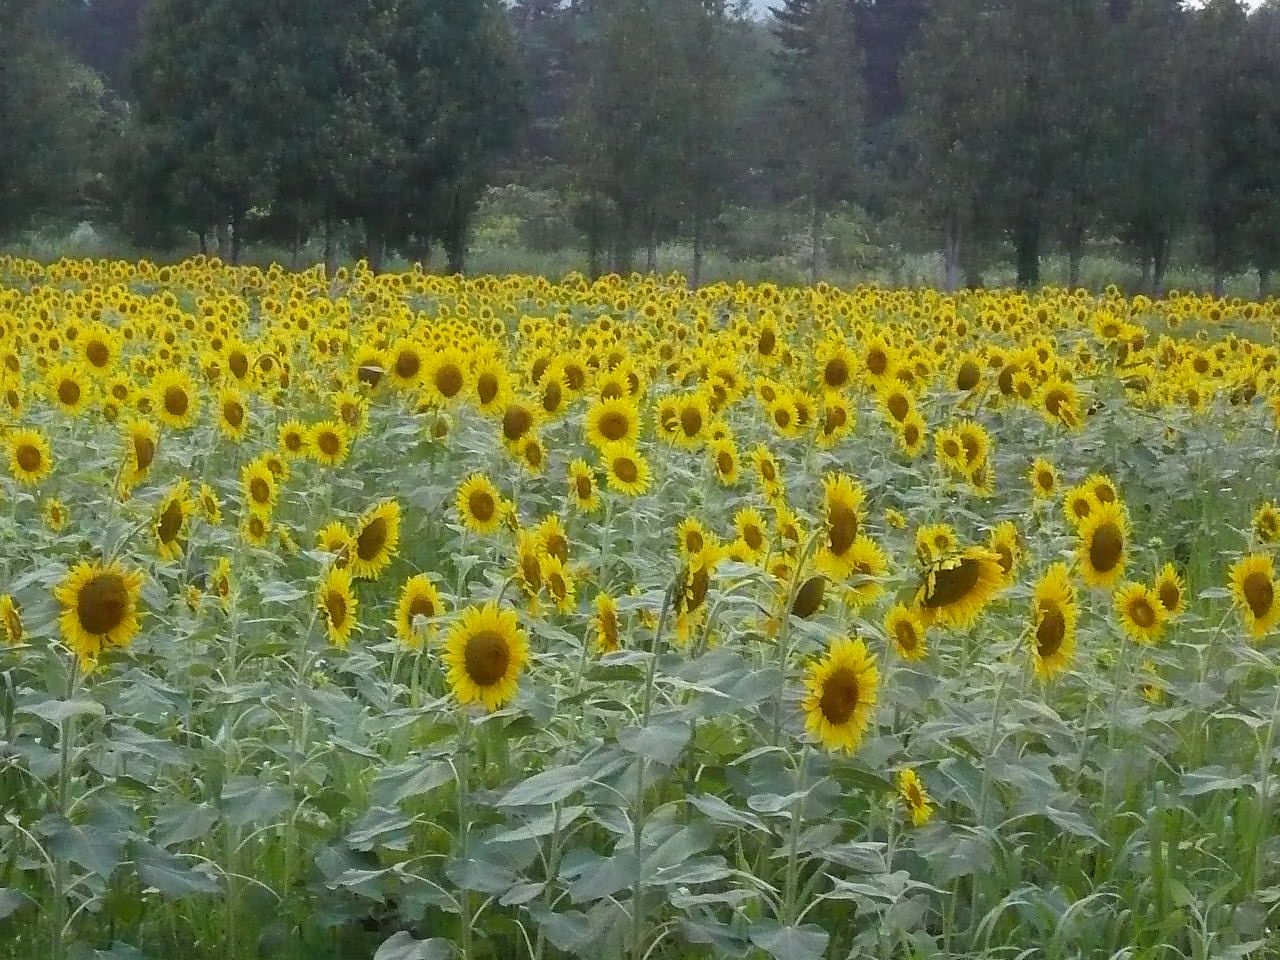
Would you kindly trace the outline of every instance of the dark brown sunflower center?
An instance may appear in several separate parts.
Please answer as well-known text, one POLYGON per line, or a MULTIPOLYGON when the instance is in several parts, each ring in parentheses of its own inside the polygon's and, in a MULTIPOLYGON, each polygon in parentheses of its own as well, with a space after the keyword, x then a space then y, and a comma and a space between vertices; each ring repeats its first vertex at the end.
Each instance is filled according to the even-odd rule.
POLYGON ((505 677, 510 660, 510 651, 506 638, 495 630, 483 630, 467 639, 464 654, 465 669, 470 680, 480 687, 492 686, 505 677))
POLYGON ((828 361, 824 367, 823 376, 824 382, 829 388, 836 389, 844 386, 850 378, 850 372, 847 362, 842 358, 836 357, 828 361))
POLYGON ((529 412, 521 406, 509 406, 504 414, 503 421, 503 434, 506 439, 513 442, 518 440, 524 436, 532 426, 532 418, 529 412))
POLYGON ((434 376, 435 387, 444 398, 452 398, 460 392, 463 386, 464 380, 461 369, 455 363, 446 363, 437 369, 434 376))
POLYGON ((395 370, 398 377, 405 380, 410 380, 418 376, 421 368, 421 359, 416 352, 409 350, 402 350, 397 356, 395 363, 395 370))
POLYGON ((16 453, 16 458, 21 469, 27 472, 37 471, 43 464, 43 455, 39 448, 29 443, 18 447, 16 453))
POLYGON ((639 478, 639 468, 636 462, 629 457, 624 456, 613 459, 613 471, 618 478, 625 483, 633 483, 639 478))
POLYGON ((758 550, 763 546, 764 540, 764 536, 762 530, 757 526, 753 524, 748 524, 743 531, 743 539, 750 548, 754 550, 758 550))
POLYGON ((242 379, 247 375, 249 367, 249 361, 247 356, 241 351, 233 351, 228 358, 228 365, 231 370, 237 379, 242 379))
POLYGON ((732 454, 726 450, 717 451, 716 458, 716 468, 718 473, 723 476, 731 475, 735 466, 732 454))
POLYGON ((1181 593, 1177 584, 1171 580, 1160 583, 1158 590, 1159 601, 1166 611, 1172 612, 1177 608, 1181 600, 1181 593))
POLYGON ((817 575, 807 580, 798 591, 791 609, 791 615, 806 619, 811 616, 821 607, 825 594, 825 578, 817 575))
POLYGON ((1115 523, 1109 522, 1103 524, 1096 530, 1090 543, 1088 552, 1090 564, 1098 572, 1107 573, 1115 569, 1121 558, 1124 548, 1123 534, 1115 523))
POLYGON ((266 504, 270 502, 271 490, 269 483, 262 476, 256 476, 251 479, 249 487, 250 496, 253 501, 258 504, 266 504))
POLYGON ((105 366, 108 362, 110 357, 110 351, 106 344, 99 340, 91 340, 87 345, 85 351, 85 356, 93 366, 101 368, 105 366))
POLYGON ((536 555, 527 552, 521 559, 521 568, 522 574, 530 590, 535 592, 541 587, 541 567, 536 555))
POLYGON ((955 567, 937 571, 934 577, 933 586, 926 597, 923 604, 927 609, 941 609, 962 602, 970 596, 979 582, 981 571, 981 561, 967 556, 955 567))
POLYGON ((112 573, 98 573, 80 589, 77 599, 77 614, 80 624, 87 633, 98 636, 107 634, 119 627, 125 620, 128 604, 128 593, 125 582, 119 575, 112 573))
POLYGON ((288 431, 283 438, 285 448, 291 452, 298 452, 302 446, 302 437, 297 431, 288 431))
POLYGON ((542 400, 543 408, 550 413, 556 411, 559 407, 563 396, 563 392, 558 382, 554 380, 549 382, 544 390, 542 400))
POLYGON ((1101 484, 1094 488, 1094 496, 1101 504, 1112 503, 1116 501, 1116 495, 1114 489, 1105 484, 1101 484))
POLYGON ((971 361, 965 361, 960 368, 957 374, 956 384, 959 390, 964 391, 969 391, 975 388, 978 384, 980 377, 980 372, 976 364, 971 361))
POLYGON ((160 515, 157 526, 157 535, 161 542, 167 544, 172 542, 177 536, 181 528, 183 520, 183 513, 181 505, 177 500, 173 498, 160 515))
POLYGON ((680 421, 681 429, 687 437, 696 437, 700 432, 703 425, 703 419, 701 413, 697 408, 690 407, 682 410, 680 414, 680 421))
POLYGON ((859 531, 859 521, 855 511, 843 503, 835 503, 828 507, 829 547, 834 556, 843 556, 850 548, 856 539, 859 531))
POLYGON ((76 404, 80 401, 82 391, 80 387, 74 380, 64 379, 59 382, 57 390, 58 396, 61 403, 67 406, 72 406, 76 404))
POLYGON ((499 390, 499 383, 498 379, 494 374, 486 372, 481 374, 477 381, 477 395, 482 404, 490 404, 496 397, 499 390))
POLYGON ((325 597, 325 609, 331 626, 336 629, 341 627, 345 624, 348 613, 348 606, 346 598, 339 590, 329 590, 325 597))
POLYGON ((1037 473, 1037 485, 1042 490, 1051 490, 1054 483, 1054 478, 1051 472, 1042 470, 1037 473))
POLYGON ((470 493, 468 497, 468 508, 471 514, 478 522, 487 523, 493 518, 496 508, 496 504, 492 495, 484 490, 477 490, 470 493))
POLYGON ((174 416, 185 416, 189 407, 189 398, 185 390, 178 386, 171 386, 165 389, 163 402, 166 412, 174 416))
POLYGON ((340 439, 336 433, 332 431, 322 431, 317 438, 317 445, 322 452, 328 456, 335 456, 340 450, 341 446, 340 439))
POLYGON ((838 668, 824 681, 819 707, 826 720, 834 725, 844 724, 852 717, 859 704, 859 686, 857 674, 849 668, 838 668))
POLYGON ((777 473, 775 466, 772 461, 767 459, 761 461, 759 469, 762 477, 766 482, 772 483, 776 481, 777 473))
POLYGON ((759 336, 757 345, 758 353, 763 356, 768 356, 772 354, 776 345, 776 335, 772 329, 765 329, 759 336))
POLYGON ((1144 629, 1154 626, 1156 622, 1156 613, 1148 600, 1142 596, 1131 601, 1128 612, 1130 617, 1137 626, 1144 629))
POLYGON ((784 429, 790 426, 792 419, 791 412, 784 406, 781 405, 775 408, 773 415, 774 422, 779 427, 784 429))
POLYGON ((1006 576, 1012 571, 1014 564, 1014 555, 1011 547, 1005 544, 1001 544, 996 547, 995 551, 999 558, 999 564, 1002 571, 1006 576))
POLYGON ((563 563, 567 563, 568 559, 568 541, 558 533, 551 533, 545 537, 544 545, 548 555, 558 559, 563 563))
POLYGON ((610 441, 617 441, 627 436, 630 429, 630 419, 626 414, 620 411, 608 411, 601 418, 599 422, 600 434, 610 441))
POLYGON ((229 401, 223 405, 223 416, 225 420, 231 427, 236 428, 240 427, 244 420, 244 408, 236 401, 229 401))
POLYGON ((914 651, 920 642, 915 627, 909 620, 902 619, 895 626, 895 637, 900 648, 908 653, 914 651))
POLYGON ((1251 612, 1255 618, 1263 618, 1270 612, 1274 599, 1274 586, 1270 577, 1259 571, 1254 571, 1245 578, 1242 587, 1245 600, 1251 612))
POLYGON ((883 350, 879 348, 874 348, 868 352, 866 363, 868 371, 875 376, 881 376, 887 371, 889 360, 887 353, 883 350))
POLYGON ((362 528, 357 538, 357 554, 360 559, 366 561, 372 560, 379 556, 386 544, 388 535, 387 522, 385 518, 379 516, 374 518, 362 528))
POLYGON ((584 474, 580 474, 575 477, 574 481, 575 491, 580 500, 586 500, 590 498, 592 493, 592 485, 591 478, 584 474))
POLYGON ((910 409, 910 404, 906 394, 899 392, 895 392, 889 398, 887 405, 889 411, 895 420, 902 422, 908 414, 910 409))
POLYGON ((1042 658, 1053 657, 1061 648, 1066 638, 1066 622, 1064 614, 1055 604, 1042 609, 1042 614, 1036 630, 1037 651, 1042 658))
POLYGON ((409 617, 411 622, 416 616, 430 617, 434 617, 436 613, 435 606, 431 599, 425 596, 417 596, 412 599, 409 609, 409 617))

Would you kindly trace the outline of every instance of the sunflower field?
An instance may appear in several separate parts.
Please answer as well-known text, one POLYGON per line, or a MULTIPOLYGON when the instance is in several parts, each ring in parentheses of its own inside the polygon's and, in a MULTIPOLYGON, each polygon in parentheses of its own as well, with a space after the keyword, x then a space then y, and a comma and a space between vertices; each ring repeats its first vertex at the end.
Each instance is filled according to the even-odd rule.
POLYGON ((1035 957, 1280 957, 1277 751, 1280 507, 1280 304, 1076 293, 720 285, 690 290, 681 277, 500 278, 234 268, 203 258, 179 264, 0 259, 0 958, 276 958, 405 960, 1035 957))

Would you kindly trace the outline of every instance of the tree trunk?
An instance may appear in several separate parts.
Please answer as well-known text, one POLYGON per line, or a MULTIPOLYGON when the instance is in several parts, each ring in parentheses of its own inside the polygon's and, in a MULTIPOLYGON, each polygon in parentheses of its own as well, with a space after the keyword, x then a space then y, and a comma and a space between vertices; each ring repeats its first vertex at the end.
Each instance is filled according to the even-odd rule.
POLYGON ((1153 259, 1152 294, 1156 299, 1163 299, 1165 294, 1165 287, 1171 241, 1166 233, 1157 238, 1153 259))
POLYGON ((203 256, 208 256, 208 240, 207 231, 202 228, 197 233, 199 249, 199 253, 203 256))
POLYGON ((587 233, 588 277, 594 281, 601 275, 601 240, 598 228, 593 219, 591 226, 587 233))
POLYGON ((943 254, 944 278, 945 292, 954 293, 960 288, 961 278, 962 233, 957 217, 951 217, 948 222, 944 239, 943 254))
POLYGON ((337 255, 335 239, 335 225, 331 214, 326 214, 323 233, 323 256, 327 278, 332 279, 337 269, 337 255))
POLYGON ((693 236, 693 261, 690 279, 691 288, 697 289, 701 284, 704 252, 703 245, 703 232, 702 217, 700 213, 695 214, 693 236))
POLYGON ((382 271, 385 252, 385 240, 378 214, 365 215, 364 222, 366 255, 370 271, 376 274, 382 271))
POLYGON ((1039 252, 1040 236, 1040 224, 1038 218, 1031 216, 1024 218, 1018 229, 1016 242, 1017 286, 1025 290, 1040 286, 1040 256, 1039 252))
POLYGON ((291 244, 291 256, 290 269, 293 273, 298 271, 300 264, 302 242, 301 229, 297 228, 294 232, 291 244))
POLYGON ((1068 290, 1074 290, 1079 286, 1083 251, 1083 245, 1085 232, 1082 226, 1075 223, 1070 229, 1067 240, 1068 256, 1068 271, 1067 286, 1068 290))
POLYGON ((238 267, 240 263, 243 241, 243 212, 237 210, 233 216, 231 227, 231 264, 238 267))
POLYGON ((625 211, 620 214, 612 258, 612 272, 624 277, 632 272, 633 252, 631 237, 631 216, 630 211, 625 211))
POLYGON ((1220 299, 1224 296, 1226 277, 1226 270, 1219 264, 1214 266, 1213 273, 1213 297, 1220 299))
POLYGON ((657 272, 657 246, 656 227, 651 217, 646 230, 646 273, 653 274, 657 272))
POLYGON ((1140 289, 1145 293, 1150 292, 1153 288, 1153 257, 1145 254, 1141 257, 1141 270, 1140 289))
POLYGON ((811 220, 811 232, 810 285, 817 285, 821 260, 821 233, 823 221, 823 210, 816 194, 812 199, 811 220))
POLYGON ((215 226, 215 237, 218 250, 218 257, 225 263, 231 262, 231 240, 227 220, 220 218, 215 226))
POLYGON ((1260 266, 1258 269, 1258 298, 1260 301, 1268 299, 1271 294, 1271 284, 1272 270, 1268 267, 1260 266))
POLYGON ((467 208, 460 190, 455 189, 451 197, 445 233, 444 244, 447 261, 447 272, 451 275, 459 275, 465 272, 466 266, 468 222, 467 208))

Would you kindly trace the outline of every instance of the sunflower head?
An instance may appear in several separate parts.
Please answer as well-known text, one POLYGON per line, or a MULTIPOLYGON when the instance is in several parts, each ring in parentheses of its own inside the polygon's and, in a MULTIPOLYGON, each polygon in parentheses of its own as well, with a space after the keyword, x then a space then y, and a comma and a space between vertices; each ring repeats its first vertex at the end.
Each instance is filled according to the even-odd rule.
POLYGON ((1112 589, 1123 575, 1127 560, 1128 522, 1124 507, 1117 502, 1101 503, 1093 498, 1090 512, 1078 528, 1078 555, 1083 577, 1086 583, 1095 588, 1112 589))
POLYGON ((350 556, 350 568, 354 577, 361 579, 375 579, 389 566, 397 551, 400 535, 401 509, 397 500, 388 499, 367 510, 356 523, 353 534, 354 548, 350 556))
POLYGON ((1168 563, 1160 570, 1151 587, 1158 597, 1163 608, 1170 619, 1176 618, 1186 611, 1187 603, 1185 582, 1172 563, 1168 563))
POLYGON ((839 638, 831 645, 826 654, 809 668, 803 705, 807 729, 825 748, 835 751, 854 752, 860 744, 877 705, 879 677, 875 658, 861 639, 839 638))
POLYGON ((53 592, 63 609, 58 622, 64 640, 85 665, 92 665, 106 648, 124 648, 140 630, 137 605, 144 575, 115 561, 107 562, 93 561, 81 563, 74 567, 53 592))
POLYGON ((1037 583, 1034 591, 1031 648, 1034 669, 1037 676, 1044 680, 1050 679, 1066 669, 1074 656, 1077 607, 1074 587, 1066 563, 1055 563, 1048 568, 1037 583))
POLYGON ((456 507, 459 517, 468 529, 478 534, 487 535, 494 533, 501 527, 507 508, 505 501, 492 482, 486 475, 476 473, 470 476, 460 485, 456 497, 456 507))
POLYGON ((1004 581, 999 555, 981 547, 969 547, 931 565, 926 572, 916 594, 915 605, 926 623, 963 628, 970 626, 1000 589, 1004 581))
POLYGON ((421 649, 424 639, 435 630, 433 621, 445 611, 439 590, 427 574, 416 574, 405 582, 400 593, 395 624, 398 638, 403 645, 411 649, 421 649))
POLYGON ((526 633, 521 629, 515 611, 499 607, 495 601, 481 606, 472 606, 464 610, 449 632, 443 655, 449 685, 454 696, 463 704, 480 704, 490 711, 498 709, 516 694, 519 677, 529 660, 529 646, 526 633))
POLYGON ((325 623, 330 642, 341 647, 347 646, 356 624, 357 599, 354 592, 352 575, 349 569, 330 566, 321 577, 316 596, 317 607, 325 623))
POLYGON ((1157 643, 1163 633, 1169 617, 1158 594, 1152 587, 1137 582, 1127 582, 1117 589, 1114 596, 1115 611, 1123 630, 1131 637, 1141 643, 1152 644, 1157 643))
POLYGON ((1253 638, 1259 638, 1270 632, 1280 620, 1280 586, 1276 581, 1272 557, 1268 554, 1252 554, 1244 557, 1232 566, 1229 573, 1234 601, 1242 612, 1246 627, 1253 638))
POLYGON ((934 808, 930 798, 921 780, 913 769, 908 768, 901 771, 897 778, 898 794, 914 826, 918 827, 926 825, 933 818, 934 808))

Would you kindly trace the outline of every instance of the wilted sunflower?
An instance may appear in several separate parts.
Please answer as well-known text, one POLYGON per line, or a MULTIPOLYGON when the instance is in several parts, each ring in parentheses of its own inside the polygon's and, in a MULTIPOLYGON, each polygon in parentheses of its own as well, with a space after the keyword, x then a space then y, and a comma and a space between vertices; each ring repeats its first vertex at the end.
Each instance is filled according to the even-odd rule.
POLYGON ((613 444, 603 449, 602 454, 610 489, 627 496, 639 496, 649 488, 651 474, 648 462, 637 449, 623 444, 613 444))
POLYGON ((183 544, 187 531, 189 519, 194 510, 194 505, 189 496, 189 485, 187 479, 180 479, 167 494, 158 507, 153 524, 153 529, 158 549, 162 557, 167 560, 175 560, 181 556, 183 544))
POLYGON ((919 827, 926 825, 933 817, 934 809, 926 789, 913 769, 908 768, 901 771, 897 778, 898 795, 904 804, 914 826, 919 827))
POLYGON ((427 574, 421 573, 409 578, 402 587, 397 607, 396 626, 397 636, 403 645, 412 649, 420 649, 424 640, 436 627, 430 621, 444 613, 443 602, 438 589, 427 574))
POLYGON ((937 561, 929 567, 916 594, 915 603, 926 623, 965 628, 972 624, 1003 585, 1004 578, 998 555, 985 548, 973 546, 937 561))
POLYGON ((497 489, 487 476, 476 473, 467 478, 458 489, 455 502, 459 517, 466 527, 477 534, 486 535, 496 532, 502 524, 506 510, 503 499, 497 489))
POLYGON ((7 645, 14 646, 21 644, 24 638, 24 627, 20 610, 12 596, 5 593, 0 599, 0 628, 3 632, 7 645))
POLYGON ((401 509, 397 500, 387 499, 367 510, 355 524, 353 533, 355 547, 350 559, 350 570, 355 578, 368 580, 376 579, 390 564, 396 553, 400 535, 401 509))
POLYGON ((1252 637, 1259 638, 1271 631, 1280 620, 1280 607, 1272 557, 1268 554, 1251 554, 1243 557, 1230 568, 1229 574, 1232 592, 1236 605, 1242 610, 1246 627, 1252 637))
MULTIPOLYGON (((816 574, 806 578, 796 591, 789 613, 801 619, 808 619, 821 610, 825 604, 827 597, 827 578, 821 574, 816 574)), ((795 574, 793 560, 783 557, 783 565, 774 570, 775 575, 782 582, 785 593, 789 595, 795 574)))
POLYGON ((8 439, 10 470, 15 480, 32 487, 48 476, 52 468, 50 445, 46 437, 39 431, 27 428, 22 428, 11 433, 8 439))
POLYGON ((621 649, 619 612, 616 600, 607 593, 601 592, 596 596, 593 624, 593 632, 596 649, 600 654, 608 654, 621 649))
POLYGON ((241 478, 246 507, 252 512, 267 516, 271 514, 277 502, 277 487, 275 475, 261 459, 256 459, 242 467, 241 478))
POLYGON ((853 569, 850 553, 858 539, 865 516, 865 494, 860 484, 847 474, 827 474, 822 480, 824 492, 824 516, 826 535, 818 559, 821 566, 836 580, 844 580, 853 569))
POLYGON ((902 603, 898 603, 887 612, 884 622, 884 630, 896 653, 903 659, 909 661, 922 661, 928 656, 927 637, 927 626, 919 611, 902 603))
POLYGON ((1043 458, 1037 458, 1033 463, 1028 475, 1028 479, 1031 485, 1033 497, 1038 500, 1048 499, 1052 498, 1057 489, 1058 479, 1056 469, 1052 463, 1043 458))
POLYGON ((331 566, 323 574, 317 592, 317 606, 325 621, 330 642, 340 647, 347 647, 356 624, 357 599, 353 591, 353 582, 350 570, 331 566))
POLYGON ((1123 575, 1127 560, 1128 521, 1123 507, 1118 503, 1098 503, 1095 498, 1090 514, 1079 526, 1078 554, 1083 578, 1088 585, 1102 589, 1111 589, 1123 575))
POLYGON ((333 421, 322 421, 312 425, 308 447, 311 457, 317 462, 325 466, 332 467, 339 465, 346 461, 350 448, 350 440, 348 432, 340 423, 333 421))
POLYGON ((63 608, 58 623, 64 641, 86 667, 91 666, 107 647, 126 647, 140 629, 137 606, 144 575, 116 561, 104 563, 96 561, 78 563, 54 590, 54 596, 63 608))
POLYGON ((1178 618, 1187 608, 1186 594, 1186 584, 1172 563, 1166 563, 1153 582, 1152 587, 1170 619, 1178 618))
POLYGON ((527 635, 520 627, 516 611, 502 608, 492 601, 484 605, 468 607, 451 628, 444 650, 443 658, 451 691, 461 704, 479 703, 492 712, 515 696, 519 677, 530 659, 527 635))
POLYGON ((159 372, 151 383, 152 410, 164 425, 177 429, 184 429, 192 426, 198 413, 199 399, 194 380, 185 370, 172 369, 159 372))
POLYGON ((802 704, 806 719, 806 729, 828 750, 852 752, 859 746, 877 703, 879 678, 874 657, 861 639, 839 638, 832 644, 825 655, 810 667, 806 681, 807 692, 802 704))
POLYGON ((1067 668, 1074 656, 1076 623, 1078 614, 1074 587, 1066 563, 1055 563, 1048 568, 1036 584, 1033 599, 1033 631, 1031 649, 1035 674, 1043 680, 1050 679, 1067 668))
POLYGON ((586 513, 593 513, 600 507, 601 501, 594 472, 585 460, 577 459, 570 464, 568 470, 569 500, 578 509, 586 513))
POLYGON ((1154 589, 1142 583, 1128 582, 1118 588, 1114 596, 1114 607, 1124 633, 1141 643, 1153 644, 1158 642, 1168 621, 1168 615, 1158 595, 1154 589))

